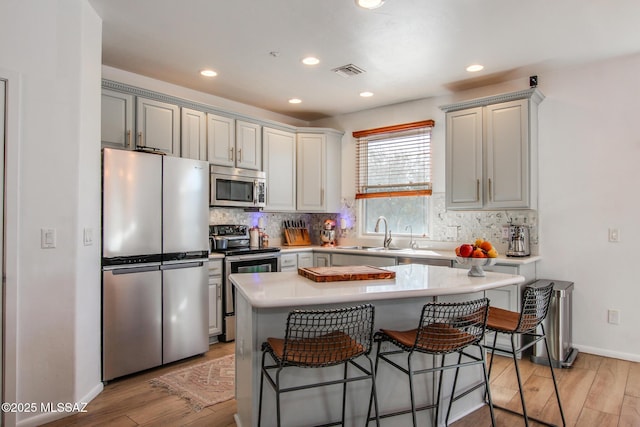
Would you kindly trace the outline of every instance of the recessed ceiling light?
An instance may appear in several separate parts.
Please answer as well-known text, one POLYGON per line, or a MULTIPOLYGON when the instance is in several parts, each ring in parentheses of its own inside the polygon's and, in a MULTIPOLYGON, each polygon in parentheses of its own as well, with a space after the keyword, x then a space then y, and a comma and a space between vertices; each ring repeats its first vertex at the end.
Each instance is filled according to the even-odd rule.
POLYGON ((384 0, 356 0, 356 4, 361 7, 367 9, 374 9, 379 7, 383 5, 384 4, 384 0))
POLYGON ((302 102, 300 99, 296 98, 292 98, 291 100, 290 98, 288 102, 292 104, 298 104, 302 102))
POLYGON ((315 65, 319 64, 320 60, 319 59, 315 57, 310 56, 302 59, 302 63, 306 65, 315 65))
POLYGON ((484 67, 483 65, 477 64, 473 64, 475 65, 471 65, 466 68, 466 71, 471 72, 476 72, 481 71, 484 67))
POLYGON ((214 71, 210 69, 205 69, 200 71, 200 74, 203 76, 209 77, 213 77, 217 76, 217 72, 214 71))
POLYGON ((360 95, 362 97, 372 97, 374 94, 373 93, 368 91, 363 91, 365 92, 361 92, 360 95))

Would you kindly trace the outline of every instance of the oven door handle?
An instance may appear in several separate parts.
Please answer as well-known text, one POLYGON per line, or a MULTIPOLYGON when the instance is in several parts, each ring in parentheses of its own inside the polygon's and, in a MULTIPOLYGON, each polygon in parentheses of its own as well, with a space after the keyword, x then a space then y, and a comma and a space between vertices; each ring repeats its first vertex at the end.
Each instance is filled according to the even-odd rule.
POLYGON ((279 255, 272 255, 261 253, 263 254, 236 255, 229 256, 225 258, 225 262, 232 262, 252 260, 260 260, 258 261, 275 259, 279 257, 279 255))

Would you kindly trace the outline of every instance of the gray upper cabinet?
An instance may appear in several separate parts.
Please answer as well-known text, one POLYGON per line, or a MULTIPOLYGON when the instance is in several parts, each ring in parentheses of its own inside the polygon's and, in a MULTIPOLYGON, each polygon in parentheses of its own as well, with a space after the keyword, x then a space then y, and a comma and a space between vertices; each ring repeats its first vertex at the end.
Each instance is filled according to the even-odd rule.
POLYGON ((537 198, 537 105, 545 98, 536 88, 523 91, 473 100, 441 107, 446 113, 446 209, 535 209, 537 198))
POLYGON ((133 127, 134 107, 134 99, 133 95, 105 89, 103 89, 101 100, 101 141, 103 147, 109 147, 125 149, 134 149, 133 145, 134 131, 133 127))
POLYGON ((341 134, 327 131, 320 133, 297 133, 297 210, 304 212, 339 212, 340 208, 341 184, 341 134))
POLYGON ((262 140, 261 125, 240 120, 236 120, 236 167, 240 168, 256 170, 262 170, 262 140))
POLYGON ((262 139, 261 126, 258 124, 212 114, 207 114, 207 125, 208 159, 211 164, 255 170, 262 170, 262 139))
POLYGON ((203 112, 187 108, 181 108, 181 157, 197 160, 207 160, 207 148, 206 131, 207 129, 206 114, 203 112))
POLYGON ((180 108, 176 105, 150 99, 138 97, 136 101, 136 147, 159 150, 169 155, 180 157, 180 108))
POLYGON ((267 184, 267 194, 265 211, 296 211, 296 133, 265 127, 263 129, 263 167, 266 174, 267 184))
POLYGON ((207 116, 207 140, 208 159, 211 164, 234 167, 235 165, 235 119, 208 113, 207 116))

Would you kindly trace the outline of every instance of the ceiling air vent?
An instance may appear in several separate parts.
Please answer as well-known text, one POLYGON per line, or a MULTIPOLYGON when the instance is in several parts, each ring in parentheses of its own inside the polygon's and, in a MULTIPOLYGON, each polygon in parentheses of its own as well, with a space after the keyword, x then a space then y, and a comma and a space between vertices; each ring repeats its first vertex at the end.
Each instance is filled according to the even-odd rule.
POLYGON ((350 77, 355 76, 361 74, 365 72, 366 71, 362 69, 353 64, 349 64, 333 69, 332 71, 339 75, 343 77, 350 77))

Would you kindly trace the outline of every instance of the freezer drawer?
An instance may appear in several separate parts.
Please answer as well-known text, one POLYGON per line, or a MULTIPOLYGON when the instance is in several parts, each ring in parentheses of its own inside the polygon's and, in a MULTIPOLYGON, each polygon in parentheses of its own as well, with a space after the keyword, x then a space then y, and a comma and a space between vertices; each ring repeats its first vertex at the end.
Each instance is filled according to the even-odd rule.
POLYGON ((161 273, 158 266, 136 268, 118 269, 103 272, 103 381, 162 365, 162 300, 161 273))
POLYGON ((199 354, 205 353, 208 349, 208 260, 203 261, 163 266, 163 331, 162 360, 164 364, 199 354))

